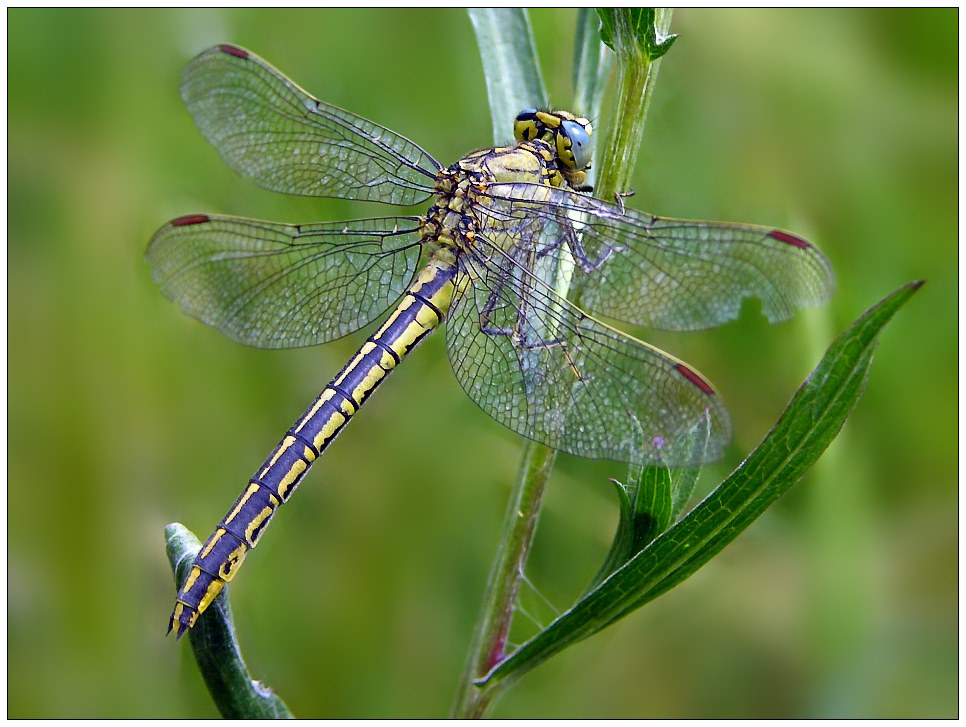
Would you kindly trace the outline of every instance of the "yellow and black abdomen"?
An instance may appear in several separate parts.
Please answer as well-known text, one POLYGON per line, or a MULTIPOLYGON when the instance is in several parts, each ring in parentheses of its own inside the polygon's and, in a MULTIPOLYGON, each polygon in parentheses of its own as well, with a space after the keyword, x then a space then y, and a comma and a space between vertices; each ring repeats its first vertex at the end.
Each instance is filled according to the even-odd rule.
POLYGON ((374 390, 415 346, 441 323, 449 308, 453 296, 456 265, 451 255, 440 253, 421 271, 385 324, 365 342, 354 356, 289 430, 201 549, 177 597, 168 630, 176 628, 179 637, 194 624, 198 617, 238 571, 248 551, 254 547, 278 507, 289 499, 312 464, 335 438, 374 390))

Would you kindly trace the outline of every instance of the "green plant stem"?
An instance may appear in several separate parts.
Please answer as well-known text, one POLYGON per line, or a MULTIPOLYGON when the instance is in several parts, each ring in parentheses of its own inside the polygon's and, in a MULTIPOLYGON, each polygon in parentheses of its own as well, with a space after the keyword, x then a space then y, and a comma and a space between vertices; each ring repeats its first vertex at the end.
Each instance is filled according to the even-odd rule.
POLYGON ((458 718, 480 718, 498 693, 496 688, 481 688, 474 683, 505 658, 507 640, 522 572, 528 556, 537 524, 542 496, 556 456, 556 451, 540 444, 530 442, 525 449, 520 471, 509 501, 497 555, 492 567, 484 595, 481 616, 452 709, 452 716, 458 718))
MULTIPOLYGON (((520 581, 536 529, 542 495, 548 481, 556 453, 543 445, 529 443, 525 450, 518 479, 511 495, 497 556, 492 567, 474 637, 453 705, 452 716, 460 718, 481 718, 499 693, 514 680, 508 679, 482 686, 476 682, 506 658, 506 640, 511 623, 520 581)), ((538 67, 528 23, 515 18, 517 27, 507 22, 506 11, 498 15, 471 10, 470 15, 483 52, 484 72, 487 77, 492 112, 517 106, 513 113, 531 103, 523 104, 524 98, 545 96, 539 75, 526 67, 538 67), (490 83, 490 76, 500 77, 512 72, 519 81, 508 86, 490 83), (520 95, 524 86, 530 86, 526 97, 520 95)), ((626 190, 643 132, 644 113, 656 79, 656 63, 641 53, 630 28, 618 25, 615 36, 629 52, 618 54, 621 92, 614 131, 602 169, 607 186, 597 194, 612 200, 617 190, 626 190)), ((578 53, 577 86, 583 102, 599 103, 609 70, 609 60, 606 52, 599 52, 596 59, 588 46, 578 53)), ((658 11, 657 33, 666 34, 670 25, 671 11, 658 11)), ((591 20, 584 15, 578 25, 581 30, 581 43, 589 43, 587 28, 591 20)), ((598 109, 589 107, 586 111, 596 116, 598 109)), ((494 118, 494 128, 499 129, 499 119, 494 118)))
MULTIPOLYGON (((606 201, 613 201, 618 193, 627 193, 630 189, 630 180, 643 137, 645 120, 657 78, 660 58, 651 59, 645 51, 629 37, 633 32, 629 29, 618 26, 616 37, 617 75, 617 99, 608 144, 601 159, 600 170, 596 183, 595 196, 606 201)), ((672 9, 656 9, 655 25, 657 32, 663 35, 669 35, 672 13, 672 9)))
MULTIPOLYGON (((525 448, 518 477, 511 494, 496 557, 493 563, 467 658, 451 710, 452 716, 464 718, 481 717, 498 693, 495 689, 482 690, 474 683, 505 656, 506 641, 512 618, 521 575, 535 533, 541 499, 555 459, 555 451, 530 442, 525 448)), ((540 72, 528 14, 523 8, 471 9, 469 14, 480 49, 494 131, 494 144, 505 140, 512 127, 512 119, 524 108, 547 105, 547 94, 540 72)))

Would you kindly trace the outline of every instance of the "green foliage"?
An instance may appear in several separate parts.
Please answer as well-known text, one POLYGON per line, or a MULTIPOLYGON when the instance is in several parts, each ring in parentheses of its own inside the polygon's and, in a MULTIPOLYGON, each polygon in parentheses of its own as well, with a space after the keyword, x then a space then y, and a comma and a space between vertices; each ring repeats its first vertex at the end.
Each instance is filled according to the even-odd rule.
MULTIPOLYGON (((628 561, 669 527, 679 516, 691 497, 700 474, 700 468, 670 468, 662 466, 646 466, 635 475, 633 468, 626 484, 613 480, 618 497, 620 514, 617 531, 607 556, 587 591, 593 590, 607 577, 628 561)), ((691 449, 695 454, 694 461, 703 461, 700 451, 706 451, 709 433, 709 421, 698 423, 692 433, 691 449)))
POLYGON ((601 156, 601 171, 595 192, 599 198, 609 201, 631 189, 630 181, 643 139, 648 108, 653 98, 661 58, 670 48, 675 37, 666 34, 670 27, 672 12, 668 9, 615 9, 600 11, 602 40, 615 51, 617 62, 616 100, 607 145, 601 156))
MULTIPOLYGON (((674 471, 659 467, 647 467, 630 487, 617 483, 620 512, 619 526, 609 552, 589 591, 575 605, 499 664, 513 606, 514 586, 502 587, 503 598, 486 600, 454 713, 458 716, 481 716, 503 682, 509 683, 562 649, 603 629, 679 583, 717 553, 801 477, 834 439, 862 392, 878 332, 918 285, 907 287, 867 313, 828 350, 826 357, 790 404, 782 418, 758 449, 698 507, 671 529, 667 529, 686 504, 698 477, 697 469, 674 471), (477 680, 477 692, 464 682, 469 675, 490 663, 494 665, 488 675, 477 680)), ((604 170, 606 180, 626 179, 643 132, 643 113, 634 113, 635 106, 644 110, 654 86, 651 62, 669 49, 673 38, 659 40, 654 11, 602 11, 602 40, 618 50, 621 83, 617 117, 604 170), (632 40, 643 53, 623 52, 632 40)), ((491 584, 519 581, 532 536, 549 467, 542 467, 534 480, 524 475, 518 487, 538 493, 521 506, 516 498, 508 513, 499 555, 491 575, 491 584), (523 531, 513 527, 518 521, 532 524, 523 531), (519 554, 519 558, 505 558, 506 550, 519 554)), ((587 49, 578 24, 577 85, 599 79, 593 70, 595 54, 587 49)), ((490 63, 483 52, 485 72, 536 62, 532 49, 523 53, 509 52, 490 63)), ((497 43, 503 49, 528 49, 525 38, 497 43)), ((691 447, 700 448, 707 440, 698 426, 691 447)), ((491 39, 510 26, 494 23, 486 37, 491 39)), ((528 444, 527 459, 540 446, 528 444)))
POLYGON ((610 8, 596 10, 600 20, 600 40, 619 55, 641 55, 648 61, 656 60, 668 52, 677 38, 677 34, 664 34, 659 31, 657 25, 657 10, 653 8, 610 8))
MULTIPOLYGON (((519 473, 509 500, 497 553, 491 567, 478 618, 452 708, 453 717, 479 717, 486 713, 495 694, 479 691, 474 681, 504 658, 507 639, 515 608, 520 581, 536 531, 542 497, 557 454, 552 449, 535 442, 527 442, 524 446, 519 473)), ((480 49, 488 89, 495 144, 502 138, 500 130, 524 108, 547 105, 535 101, 547 98, 527 13, 517 9, 469 10, 480 49), (510 84, 492 79, 514 79, 510 84)))
POLYGON ((803 476, 835 438, 864 390, 877 341, 884 326, 922 283, 911 283, 889 295, 852 324, 829 348, 821 362, 803 384, 771 432, 742 465, 684 519, 657 538, 551 624, 494 669, 481 683, 487 684, 519 676, 578 640, 585 639, 682 582, 722 549, 803 476))
POLYGON ((548 104, 548 96, 537 60, 530 20, 526 10, 519 8, 477 8, 468 10, 479 47, 486 50, 481 54, 493 127, 494 144, 499 144, 512 134, 512 121, 523 108, 545 108, 548 104))
POLYGON ((580 8, 577 18, 573 64, 574 72, 573 89, 574 97, 573 106, 570 110, 578 115, 596 119, 599 115, 605 90, 611 73, 613 54, 601 44, 599 30, 600 22, 595 11, 589 8, 580 8))

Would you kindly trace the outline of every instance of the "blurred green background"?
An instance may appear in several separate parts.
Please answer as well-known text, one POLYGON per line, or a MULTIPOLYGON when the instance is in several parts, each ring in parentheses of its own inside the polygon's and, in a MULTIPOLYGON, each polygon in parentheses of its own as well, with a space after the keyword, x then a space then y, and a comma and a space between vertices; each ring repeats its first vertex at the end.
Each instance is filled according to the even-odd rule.
MULTIPOLYGON (((673 17, 679 40, 664 60, 634 183, 633 206, 664 215, 749 221, 789 228, 818 243, 833 261, 839 287, 830 307, 771 327, 752 310, 721 330, 684 336, 646 335, 696 366, 717 384, 732 411, 737 436, 728 457, 704 478, 704 492, 759 441, 833 336, 883 295, 913 278, 929 281, 885 333, 866 393, 839 439, 805 481, 695 577, 615 627, 559 656, 519 682, 493 711, 503 717, 954 717, 957 713, 957 11, 681 11, 673 17)), ((172 216, 205 211, 300 222, 389 213, 384 207, 272 195, 233 175, 195 129, 177 94, 181 68, 199 50, 221 41, 250 47, 317 95, 407 135, 446 163, 490 142, 485 86, 469 20, 463 11, 94 11, 8 10, 9 268, 8 715, 12 717, 182 717, 215 715, 186 646, 163 636, 175 589, 163 551, 162 526, 179 519, 204 538, 282 433, 365 335, 310 349, 269 353, 237 346, 181 314, 155 288, 142 254, 152 233, 172 216)), ((475 408, 449 373, 441 337, 408 362, 331 450, 266 538, 232 591, 236 617, 252 672, 278 689, 297 715, 336 717, 444 717, 464 657, 522 443, 475 408)), ((528 578, 560 608, 578 593, 605 553, 617 516, 608 477, 625 475, 624 467, 561 456, 550 487, 528 578)), ((534 11, 534 32, 554 105, 569 105, 574 11, 534 11)))

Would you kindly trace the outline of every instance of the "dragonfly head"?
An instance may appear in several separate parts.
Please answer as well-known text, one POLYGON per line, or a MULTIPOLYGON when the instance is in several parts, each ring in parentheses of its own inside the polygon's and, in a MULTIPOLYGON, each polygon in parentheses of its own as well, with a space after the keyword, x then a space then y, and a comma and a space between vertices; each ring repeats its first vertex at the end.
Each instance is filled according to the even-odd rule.
POLYGON ((531 108, 523 110, 516 118, 514 124, 514 134, 517 141, 529 141, 539 137, 552 145, 561 164, 568 171, 583 171, 590 167, 592 152, 592 126, 589 120, 564 111, 543 111, 531 108))

